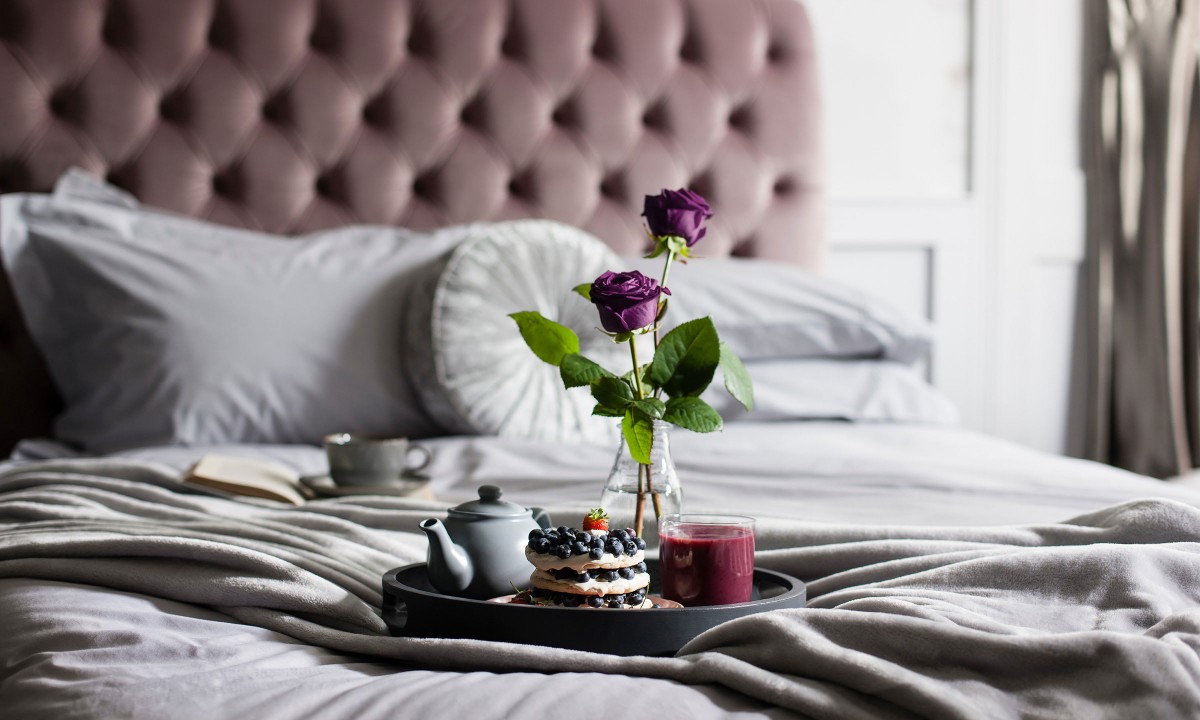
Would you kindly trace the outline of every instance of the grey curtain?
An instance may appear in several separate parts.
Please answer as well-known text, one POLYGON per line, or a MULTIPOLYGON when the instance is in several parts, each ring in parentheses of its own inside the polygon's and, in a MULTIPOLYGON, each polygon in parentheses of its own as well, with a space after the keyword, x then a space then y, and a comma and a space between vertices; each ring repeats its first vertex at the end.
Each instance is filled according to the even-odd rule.
POLYGON ((1087 359, 1085 453, 1089 458, 1164 478, 1191 469, 1200 457, 1197 393, 1198 247, 1200 243, 1200 93, 1197 70, 1200 53, 1200 0, 1089 0, 1085 4, 1088 25, 1086 162, 1088 176, 1087 359))

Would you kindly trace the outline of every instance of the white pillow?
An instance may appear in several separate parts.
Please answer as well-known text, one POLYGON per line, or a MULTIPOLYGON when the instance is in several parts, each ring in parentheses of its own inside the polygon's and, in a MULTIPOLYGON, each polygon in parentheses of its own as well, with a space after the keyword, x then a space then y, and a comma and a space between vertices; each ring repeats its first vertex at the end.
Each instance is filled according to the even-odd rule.
POLYGON ((755 407, 748 412, 725 392, 717 380, 702 397, 716 408, 726 422, 808 420, 841 420, 857 422, 887 422, 950 425, 958 423, 958 411, 946 396, 928 383, 913 367, 893 361, 878 360, 810 358, 803 359, 763 360, 746 362, 746 368, 754 383, 755 407))
MULTIPOLYGON (((544 440, 616 443, 619 425, 613 419, 590 416, 594 401, 585 388, 564 390, 557 369, 536 358, 524 343, 508 313, 532 309, 573 329, 580 337, 582 353, 619 375, 631 368, 627 345, 616 345, 598 331, 596 308, 570 290, 608 270, 638 269, 655 277, 661 273, 661 259, 619 258, 598 240, 579 229, 547 221, 528 220, 479 226, 427 275, 426 287, 415 291, 405 335, 410 339, 405 366, 427 412, 449 433, 497 435, 544 440)), ((945 399, 904 365, 926 355, 932 333, 924 321, 906 317, 881 301, 839 283, 787 265, 767 261, 699 259, 672 270, 668 328, 706 314, 713 318, 721 337, 745 361, 756 382, 757 408, 748 414, 727 396, 718 379, 704 396, 729 420, 830 419, 953 422, 954 410, 945 399)), ((648 362, 653 354, 648 335, 639 341, 639 360, 648 362)))
MULTIPOLYGON (((674 264, 667 284, 672 293, 665 324, 669 328, 696 317, 710 315, 722 340, 744 361, 810 358, 882 358, 912 364, 928 355, 933 330, 925 319, 909 316, 883 300, 836 281, 790 265, 772 261, 740 258, 691 260, 687 265, 674 264)), ((627 266, 657 278, 662 272, 662 259, 633 258, 625 260, 627 266)))
POLYGON ((405 363, 427 411, 450 433, 508 436, 553 441, 617 443, 619 421, 590 415, 595 403, 587 388, 564 389, 557 368, 541 361, 526 346, 509 314, 518 311, 535 311, 574 330, 580 337, 580 352, 618 375, 631 367, 627 346, 617 345, 598 331, 599 321, 594 306, 571 290, 578 284, 589 283, 606 270, 621 271, 623 262, 603 243, 582 230, 551 221, 523 220, 476 227, 466 240, 450 253, 430 292, 418 292, 429 304, 413 303, 406 336, 411 337, 405 363))
POLYGON ((4 195, 0 200, 0 250, 26 321, 66 405, 55 426, 57 437, 92 451, 109 452, 151 444, 316 443, 327 433, 343 431, 422 436, 434 431, 407 382, 400 333, 403 311, 419 268, 459 240, 465 227, 430 236, 384 227, 353 227, 292 239, 227 228, 138 207, 132 197, 78 172, 65 176, 54 195, 4 195))

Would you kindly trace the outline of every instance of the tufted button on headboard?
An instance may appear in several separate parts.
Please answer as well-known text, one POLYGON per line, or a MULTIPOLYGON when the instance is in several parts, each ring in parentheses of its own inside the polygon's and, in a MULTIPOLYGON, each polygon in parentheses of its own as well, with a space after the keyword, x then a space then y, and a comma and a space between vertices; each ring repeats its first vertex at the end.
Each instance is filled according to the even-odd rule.
MULTIPOLYGON (((646 243, 639 216, 643 196, 665 187, 689 186, 709 199, 716 213, 705 242, 704 255, 753 255, 818 266, 822 256, 822 164, 812 34, 806 13, 794 0, 132 0, 0 0, 0 192, 46 191, 67 167, 78 165, 131 191, 147 204, 213 221, 289 235, 350 223, 396 224, 420 229, 479 220, 545 217, 584 227, 621 252, 637 253, 646 243)), ((16 315, 7 283, 0 279, 0 365, 5 407, 0 418, 0 451, 22 434, 46 431, 49 385, 16 315), (14 403, 31 421, 10 417, 14 403)))

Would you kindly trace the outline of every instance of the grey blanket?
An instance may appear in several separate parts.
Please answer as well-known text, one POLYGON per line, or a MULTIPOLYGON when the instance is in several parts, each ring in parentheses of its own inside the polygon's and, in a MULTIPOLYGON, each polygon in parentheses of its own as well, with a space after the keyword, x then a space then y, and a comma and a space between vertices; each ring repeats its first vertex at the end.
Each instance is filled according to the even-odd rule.
MULTIPOLYGON (((443 669, 457 682, 466 670, 548 673, 594 678, 579 687, 598 693, 606 675, 658 678, 664 688, 715 684, 775 707, 815 718, 934 717, 1179 717, 1200 715, 1200 509, 1168 500, 1136 500, 1058 524, 1030 527, 957 528, 863 527, 768 521, 760 525, 758 563, 808 580, 809 609, 761 614, 721 626, 695 639, 674 658, 625 658, 475 641, 390 638, 379 615, 381 574, 390 567, 423 559, 425 542, 415 525, 442 505, 397 499, 315 502, 299 510, 181 493, 170 470, 144 462, 65 461, 17 468, 0 475, 0 577, 97 586, 211 608, 248 625, 280 633, 295 643, 406 668, 443 669)), ((53 679, 23 687, 12 681, 30 657, 0 657, 0 707, 11 707, 29 687, 53 688, 53 679)), ((144 706, 126 696, 123 706, 150 718, 164 706, 148 694, 144 706)), ((32 652, 16 627, 6 627, 13 641, 1 653, 32 652)), ((32 608, 5 608, 0 594, 0 617, 38 617, 32 608)), ((194 673, 206 672, 202 651, 195 659, 194 673)), ((104 633, 103 624, 84 623, 85 632, 104 633)))

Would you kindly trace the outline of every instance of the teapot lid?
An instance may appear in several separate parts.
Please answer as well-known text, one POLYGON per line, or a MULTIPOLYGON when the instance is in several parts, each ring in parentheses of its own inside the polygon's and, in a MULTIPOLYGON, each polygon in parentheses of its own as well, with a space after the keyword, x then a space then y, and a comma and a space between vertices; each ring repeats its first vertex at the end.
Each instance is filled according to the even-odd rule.
POLYGON ((468 514, 477 516, 500 517, 510 517, 520 515, 530 515, 529 509, 512 502, 501 499, 502 491, 497 485, 483 485, 478 488, 479 499, 466 502, 447 511, 452 514, 468 514))

